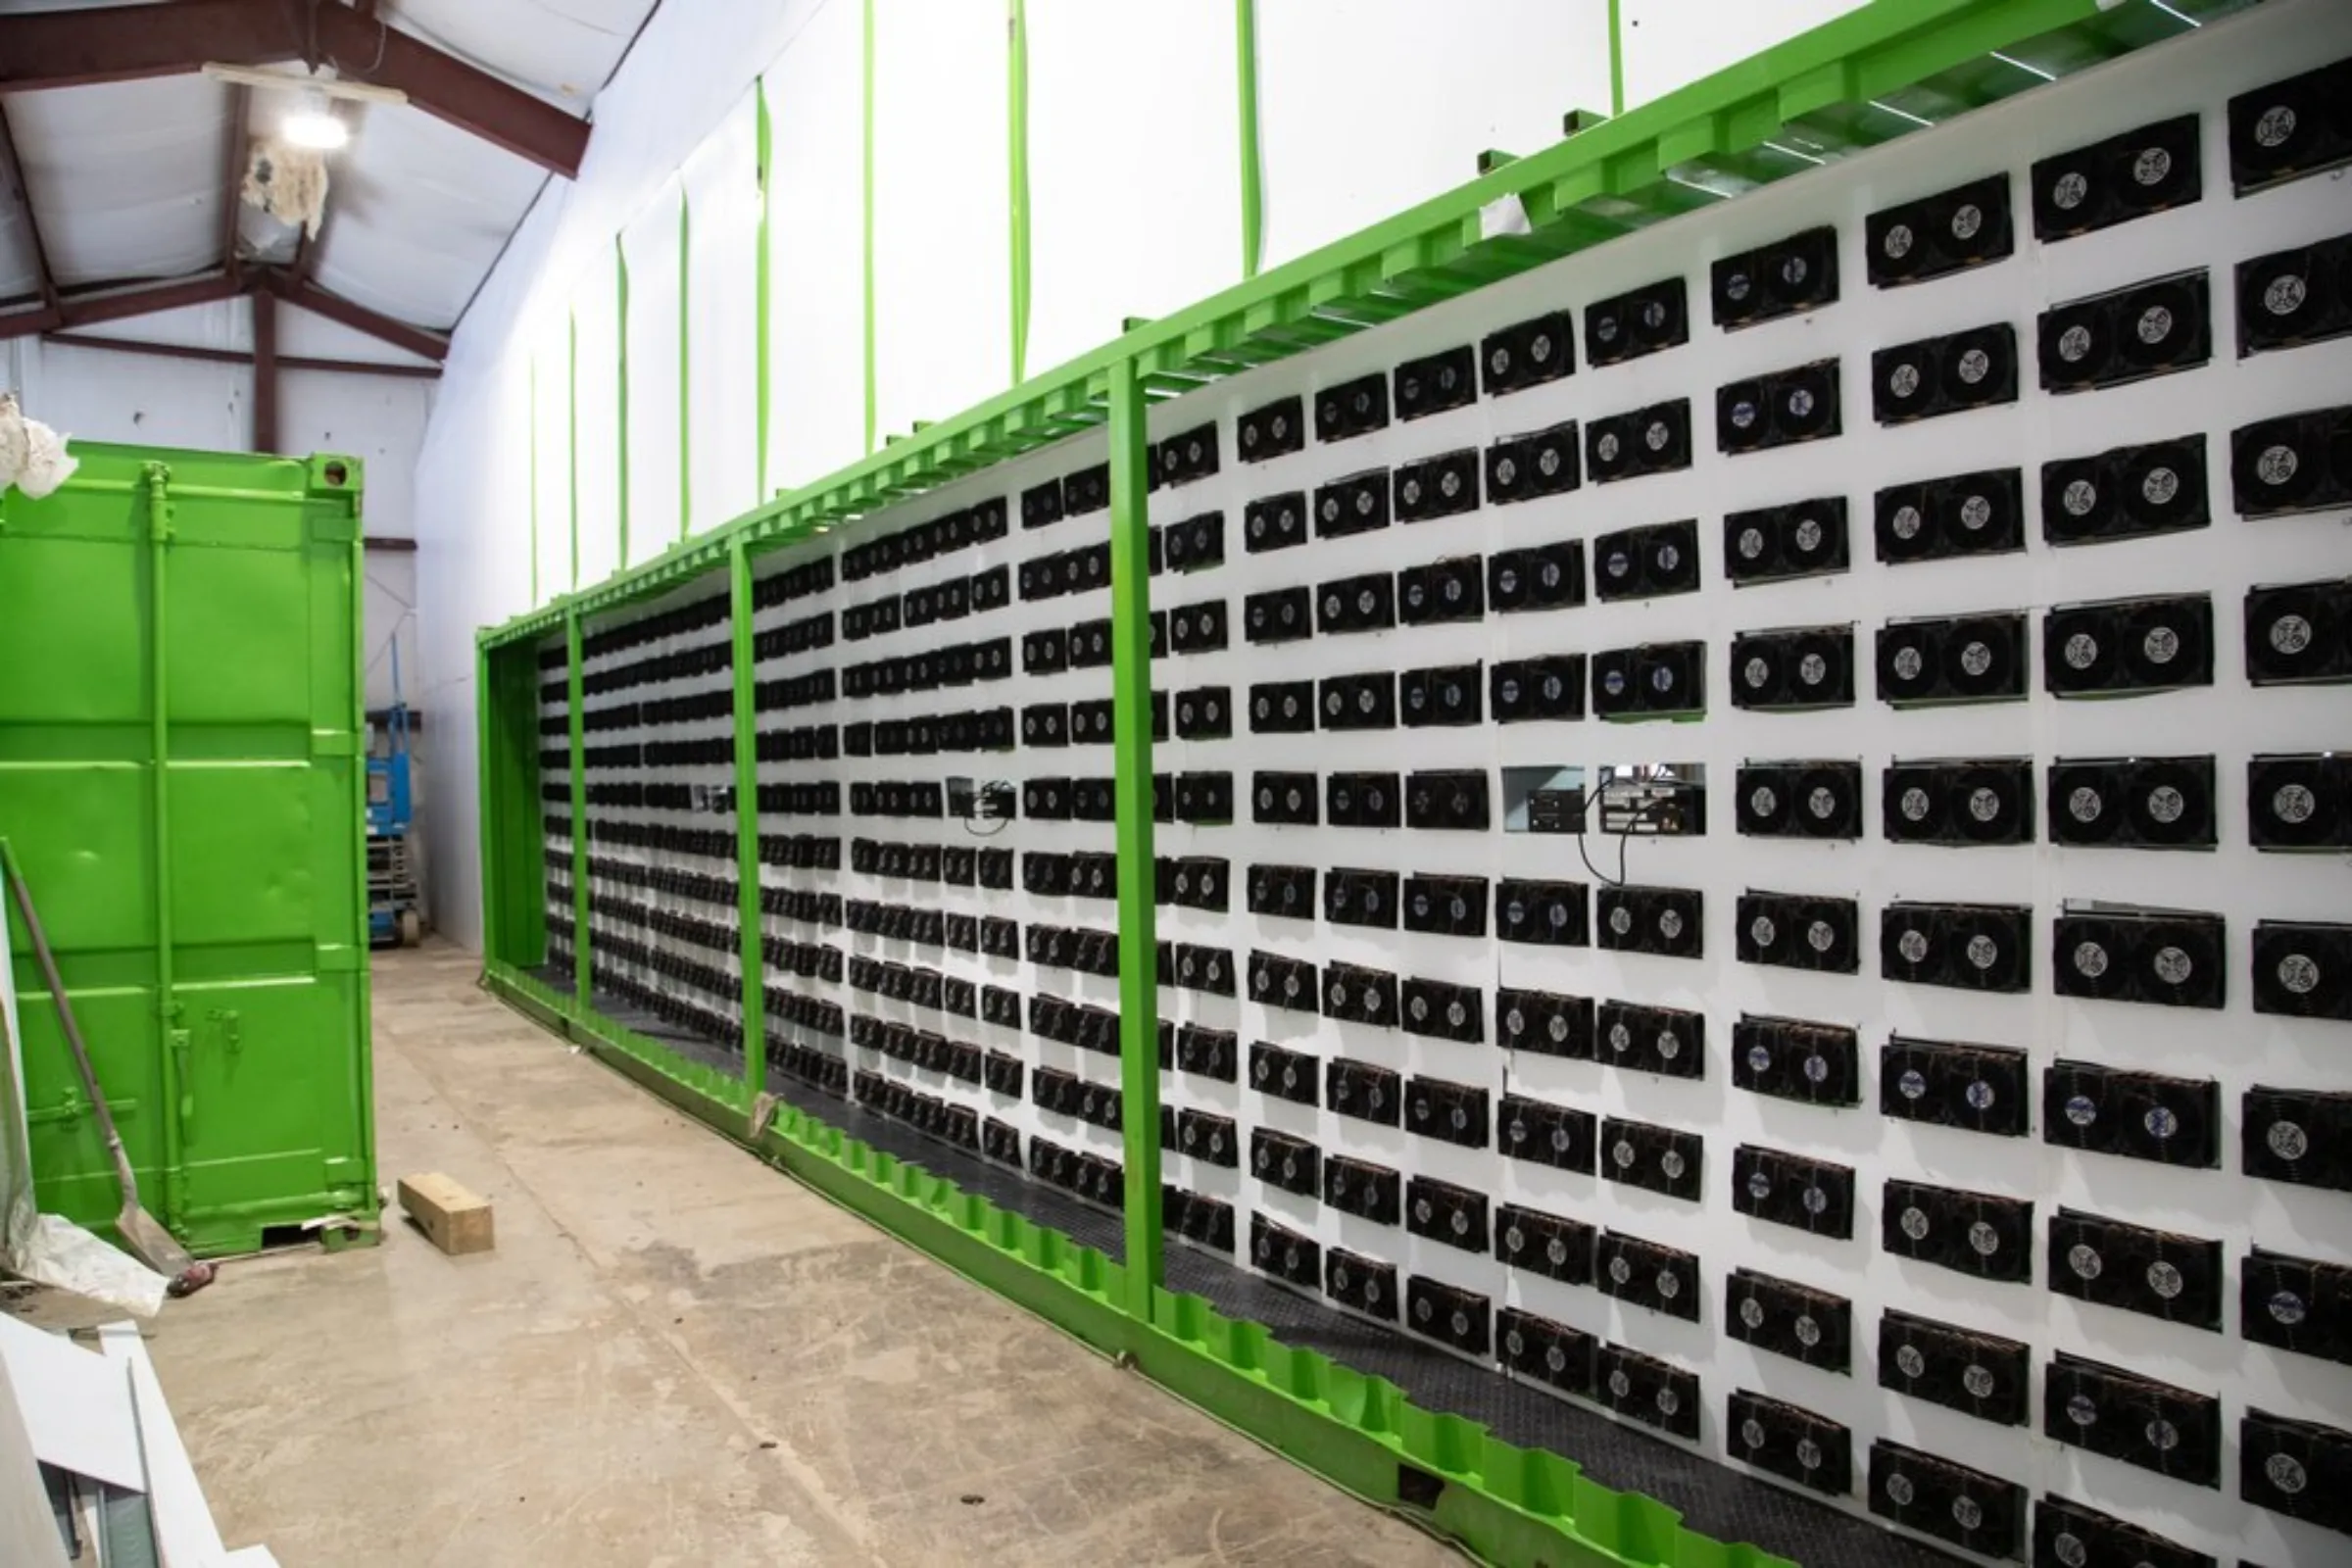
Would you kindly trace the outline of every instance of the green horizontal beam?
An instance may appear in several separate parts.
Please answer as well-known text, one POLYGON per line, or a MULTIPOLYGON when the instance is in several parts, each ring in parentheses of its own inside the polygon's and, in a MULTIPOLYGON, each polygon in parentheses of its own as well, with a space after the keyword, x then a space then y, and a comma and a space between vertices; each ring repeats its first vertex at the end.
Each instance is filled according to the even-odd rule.
POLYGON ((742 515, 717 532, 480 634, 489 645, 545 635, 568 604, 589 614, 659 593, 717 564, 735 535, 757 554, 771 552, 1068 433, 1072 417, 1099 424, 1112 367, 1132 362, 1163 396, 1166 377, 1184 375, 1187 387, 1301 351, 1644 226, 1708 199, 1666 177, 1681 163, 1748 157, 1745 175, 1759 184, 1814 166, 1806 157, 1754 158, 1792 122, 1803 121, 1816 158, 1862 150, 1942 117, 2038 85, 2042 80, 2172 35, 2255 0, 2195 0, 2187 7, 2128 0, 2108 11, 2099 0, 1876 0, 1748 60, 1582 130, 1383 221, 1251 277, 1181 312, 1141 322, 1118 338, 742 515), (1479 213, 1507 198, 1525 209, 1534 234, 1481 238, 1479 213), (1944 114, 1878 109, 1876 101, 1909 92, 1944 114))

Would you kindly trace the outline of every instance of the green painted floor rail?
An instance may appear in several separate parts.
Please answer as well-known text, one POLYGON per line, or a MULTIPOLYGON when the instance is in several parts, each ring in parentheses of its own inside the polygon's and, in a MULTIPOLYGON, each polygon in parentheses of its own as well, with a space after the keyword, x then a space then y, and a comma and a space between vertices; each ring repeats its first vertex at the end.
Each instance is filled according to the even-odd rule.
MULTIPOLYGON (((0 494, 0 830, 30 886, 149 1207, 198 1253, 252 1250, 270 1231, 339 1216, 365 1229, 376 1215, 368 1024, 361 612, 361 466, 357 459, 237 456, 74 442, 79 470, 51 498, 0 494)), ((32 1160, 39 1206, 96 1226, 120 1208, 115 1178, 23 931, 11 922, 32 1160)))
MULTIPOLYGON (((1785 1558, 1697 1535, 1661 1501, 1597 1486, 1567 1456, 1516 1448, 1471 1421, 1415 1407, 1395 1385, 1358 1374, 1162 1287, 1154 1116, 1135 1114, 1156 1085, 1151 900, 1149 662, 1122 656, 1114 677, 1122 893, 1120 976, 1130 978, 1121 1057, 1129 1113, 1125 1266, 889 1155, 594 1011, 584 983, 558 993, 531 976, 547 952, 539 765, 540 646, 561 637, 568 675, 575 828, 580 808, 580 629, 584 617, 670 592, 723 569, 741 591, 751 559, 881 521, 897 503, 1078 431, 1107 425, 1112 467, 1140 470, 1149 404, 1365 329, 1585 249, 1947 121, 2217 20, 2255 0, 1876 0, 1740 65, 1496 168, 1439 197, 1119 338, 634 567, 482 632, 476 642, 482 759, 485 980, 491 991, 781 1167, 941 1259, 1325 1476, 1382 1504, 1413 1506, 1484 1559, 1533 1568, 1788 1568, 1785 1558), (1527 231, 1487 236, 1480 215, 1508 200, 1527 215, 1527 231)), ((1144 513, 1131 475, 1113 505, 1113 615, 1124 642, 1145 625, 1150 579, 1135 567, 1144 513)), ((737 872, 746 888, 758 882, 757 837, 743 831, 737 872)), ((583 971, 592 935, 584 904, 575 919, 583 971)))

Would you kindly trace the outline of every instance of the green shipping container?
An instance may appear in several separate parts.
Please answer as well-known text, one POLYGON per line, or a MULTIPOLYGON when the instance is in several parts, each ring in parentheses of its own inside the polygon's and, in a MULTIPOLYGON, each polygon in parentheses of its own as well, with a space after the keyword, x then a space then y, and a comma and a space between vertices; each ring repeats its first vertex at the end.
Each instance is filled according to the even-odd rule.
MULTIPOLYGON (((378 1205, 372 1134, 365 869, 365 724, 361 668, 361 464, 338 456, 300 460, 74 443, 79 471, 46 500, 0 494, 0 827, 27 880, 139 1179, 142 1202, 199 1254, 250 1250, 281 1229, 341 1215, 371 1233, 378 1205)), ((20 921, 11 918, 11 959, 20 1005, 32 1164, 39 1206, 95 1227, 120 1206, 113 1172, 20 921)))

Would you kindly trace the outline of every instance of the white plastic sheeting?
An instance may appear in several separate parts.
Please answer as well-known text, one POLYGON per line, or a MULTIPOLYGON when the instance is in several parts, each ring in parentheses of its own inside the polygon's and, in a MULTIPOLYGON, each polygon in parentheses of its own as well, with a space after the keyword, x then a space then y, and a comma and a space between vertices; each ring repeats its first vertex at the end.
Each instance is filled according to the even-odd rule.
POLYGON ((944 420, 1011 384, 1006 8, 968 0, 893 0, 874 7, 874 246, 876 439, 908 432, 916 420, 944 420))
POLYGON ((743 513, 759 500, 757 379, 757 236, 760 206, 757 161, 757 97, 747 92, 686 164, 683 182, 689 220, 687 270, 690 351, 688 384, 693 429, 689 461, 693 532, 708 530, 743 513))
POLYGON ((31 242, 31 231, 20 203, 0 201, 0 299, 18 299, 31 296, 38 290, 38 276, 31 242))
MULTIPOLYGON (((1741 0, 1741 4, 1708 6, 1704 26, 1692 26, 1688 0, 1622 0, 1624 87, 1629 108, 1645 103, 1723 69, 1861 5, 1868 0, 1741 0)), ((1606 109, 1605 99, 1594 106, 1606 109)))
POLYGON ((1029 161, 1032 209, 1032 313, 1027 365, 1033 374, 1091 351, 1119 334, 1124 317, 1165 315, 1239 280, 1243 274, 1237 33, 1230 9, 1213 6, 1107 7, 1091 0, 1029 0, 1029 161))
POLYGON ((411 106, 368 106, 359 112, 351 144, 334 160, 334 186, 315 274, 319 284, 372 310, 439 329, 458 320, 482 279, 547 180, 544 172, 411 106))
POLYGON ((574 564, 570 516, 571 481, 569 316, 555 312, 536 333, 530 349, 530 448, 535 468, 530 480, 536 497, 520 516, 526 521, 535 516, 538 544, 536 584, 542 601, 570 590, 579 580, 574 564))
MULTIPOLYGON (((691 208, 694 515, 700 530, 749 506, 764 438, 769 491, 808 483, 864 455, 862 0, 791 0, 773 8, 713 0, 665 0, 595 105, 595 134, 578 180, 556 183, 531 211, 466 317, 438 393, 418 480, 427 698, 455 712, 471 703, 475 629, 532 607, 526 473, 536 454, 540 495, 539 603, 570 587, 564 318, 579 287, 610 299, 611 245, 682 168, 691 208), (770 422, 755 428, 753 87, 761 78, 772 124, 770 422), (535 416, 527 368, 538 366, 535 416)), ((1108 341, 1128 315, 1164 316, 1242 277, 1237 37, 1230 9, 1028 0, 1032 308, 1027 366, 1041 371, 1108 341)), ((1266 267, 1466 180, 1481 149, 1529 150, 1556 140, 1565 110, 1608 106, 1606 0, 1474 0, 1441 8, 1399 0, 1283 0, 1259 8, 1266 267)), ((930 95, 951 44, 899 33, 894 0, 877 0, 876 434, 957 414, 1008 377, 1004 8, 982 0, 940 13, 955 54, 953 89, 930 95), (931 335, 941 298, 976 301, 978 315, 931 335)), ((426 763, 442 812, 432 831, 438 922, 463 940, 478 929, 472 730, 452 725, 426 763)), ((1656 24, 1638 44, 1642 81, 1688 80, 1725 63, 1714 6, 1706 24, 1656 24)), ((610 569, 612 518, 599 520, 593 491, 610 498, 618 467, 585 399, 581 430, 583 585, 610 569)), ((403 12, 461 45, 475 7, 432 0, 403 12)), ((1775 29, 1807 25, 1835 0, 1777 0, 1775 29)), ((583 336, 582 388, 612 376, 583 336)), ((633 441, 674 440, 636 421, 633 441)), ((660 309, 635 289, 631 311, 660 309)))
POLYGON ((621 566, 620 444, 616 255, 611 241, 576 280, 569 299, 573 353, 570 370, 573 419, 571 459, 577 519, 580 583, 595 583, 621 566))
POLYGON ((681 388, 679 292, 684 272, 679 247, 680 185, 673 182, 628 225, 621 242, 628 269, 629 294, 626 323, 629 529, 627 564, 650 561, 681 537, 679 406, 681 388))
POLYGON ((230 110, 227 88, 200 75, 10 94, 6 107, 51 269, 61 285, 177 275, 220 266, 223 193, 220 172, 230 110))
POLYGON ((582 111, 621 58, 657 0, 564 0, 561 3, 520 6, 484 5, 478 0, 398 0, 395 9, 402 27, 453 53, 489 63, 506 79, 577 114, 582 111))
MULTIPOLYGON (((1277 265, 1368 226, 1475 177, 1477 154, 1490 148, 1524 154, 1559 140, 1564 113, 1577 108, 1606 111, 1610 102, 1607 0, 1476 0, 1434 7, 1419 0, 1277 0, 1257 8, 1258 74, 1266 266, 1277 265)), ((1705 6, 1709 27, 1716 14, 1738 7, 1705 6)))
MULTIPOLYGON (((861 21, 858 0, 830 0, 816 15, 765 79, 771 124, 770 243, 771 334, 770 486, 789 487, 808 482, 864 455, 861 21)), ((956 246, 942 243, 935 250, 943 262, 956 254, 956 246)))

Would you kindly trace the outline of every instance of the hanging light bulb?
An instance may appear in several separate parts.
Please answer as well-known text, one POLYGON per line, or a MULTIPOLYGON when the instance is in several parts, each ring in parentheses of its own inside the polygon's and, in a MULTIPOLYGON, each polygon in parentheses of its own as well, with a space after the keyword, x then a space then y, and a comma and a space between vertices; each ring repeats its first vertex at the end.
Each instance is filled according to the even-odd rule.
POLYGON ((335 151, 345 146, 349 138, 349 127, 333 111, 325 93, 307 89, 299 95, 298 107, 287 114, 280 124, 280 131, 285 141, 295 146, 320 151, 335 151))

